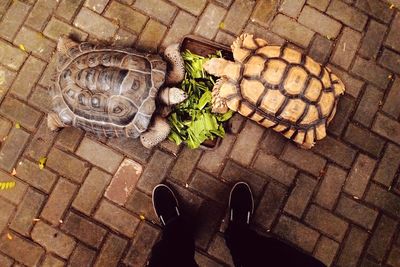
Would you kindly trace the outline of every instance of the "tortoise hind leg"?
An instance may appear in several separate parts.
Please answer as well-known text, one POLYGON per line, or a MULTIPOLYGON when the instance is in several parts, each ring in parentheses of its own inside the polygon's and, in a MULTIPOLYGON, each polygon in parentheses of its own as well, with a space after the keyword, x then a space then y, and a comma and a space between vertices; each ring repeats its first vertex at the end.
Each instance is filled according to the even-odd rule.
POLYGON ((305 138, 302 143, 299 143, 301 148, 306 149, 311 149, 315 144, 315 130, 312 126, 310 129, 309 128, 305 134, 305 138))
POLYGON ((162 116, 155 116, 154 121, 147 131, 141 134, 140 139, 143 146, 150 149, 166 139, 170 132, 170 126, 166 120, 167 119, 160 117, 162 116))
POLYGON ((48 128, 52 131, 55 131, 65 127, 68 127, 68 125, 64 124, 61 119, 56 113, 52 112, 48 114, 47 121, 48 128))

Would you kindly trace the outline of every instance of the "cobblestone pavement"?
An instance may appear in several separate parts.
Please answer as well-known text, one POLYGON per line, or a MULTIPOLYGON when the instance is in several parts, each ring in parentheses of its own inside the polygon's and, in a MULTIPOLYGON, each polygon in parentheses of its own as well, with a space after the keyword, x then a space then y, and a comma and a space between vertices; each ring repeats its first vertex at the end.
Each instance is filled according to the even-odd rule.
POLYGON ((53 0, 0 0, 0 169, 0 181, 16 181, 14 189, 0 191, 0 266, 114 266, 118 265, 142 266, 146 263, 150 249, 160 235, 160 229, 152 210, 150 194, 153 187, 164 180, 172 185, 197 217, 202 218, 198 222, 196 259, 201 266, 225 266, 233 264, 222 237, 227 197, 232 183, 242 178, 251 184, 256 197, 255 229, 261 233, 271 232, 332 266, 400 266, 400 237, 398 220, 400 216, 400 183, 399 174, 400 150, 400 1, 362 0, 288 0, 281 3, 277 12, 273 11, 276 0, 53 0), (81 41, 98 39, 116 44, 132 45, 153 51, 180 40, 183 35, 192 33, 227 44, 243 31, 254 33, 275 45, 286 42, 332 68, 345 82, 347 91, 340 101, 337 115, 329 129, 329 136, 310 151, 302 150, 272 131, 264 129, 236 115, 232 123, 232 131, 216 151, 189 150, 166 142, 152 150, 146 150, 135 140, 105 140, 70 127, 54 134, 46 128, 45 115, 49 108, 48 88, 54 65, 53 54, 59 34, 72 34, 81 41), (40 157, 48 157, 43 171, 38 167, 40 157))

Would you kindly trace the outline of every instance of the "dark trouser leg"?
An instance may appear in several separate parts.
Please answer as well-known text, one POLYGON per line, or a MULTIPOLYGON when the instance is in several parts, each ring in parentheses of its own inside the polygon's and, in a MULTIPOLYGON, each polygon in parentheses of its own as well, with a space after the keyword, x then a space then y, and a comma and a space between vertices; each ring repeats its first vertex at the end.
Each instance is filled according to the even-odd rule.
POLYGON ((188 225, 181 217, 180 217, 175 220, 170 222, 163 228, 161 240, 153 247, 149 264, 150 267, 158 267, 179 266, 196 267, 198 266, 194 260, 195 246, 193 236, 193 232, 188 225))
POLYGON ((316 259, 276 239, 264 237, 249 229, 248 226, 242 225, 236 225, 230 224, 225 233, 226 244, 230 250, 235 266, 239 267, 255 267, 259 266, 266 267, 270 266, 273 267, 324 267, 325 265, 316 259))

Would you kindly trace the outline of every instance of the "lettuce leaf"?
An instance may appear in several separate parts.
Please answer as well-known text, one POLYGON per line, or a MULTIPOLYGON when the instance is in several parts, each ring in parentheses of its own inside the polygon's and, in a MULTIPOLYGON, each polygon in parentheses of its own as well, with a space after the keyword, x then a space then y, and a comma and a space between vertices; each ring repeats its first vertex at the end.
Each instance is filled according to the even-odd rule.
POLYGON ((168 119, 171 126, 171 131, 169 139, 179 145, 180 143, 185 142, 189 148, 195 149, 199 147, 201 143, 208 139, 212 140, 218 136, 223 138, 225 134, 223 123, 231 118, 233 114, 231 110, 224 114, 216 114, 211 112, 212 108, 212 96, 211 92, 215 82, 214 77, 206 73, 203 68, 203 64, 212 57, 222 57, 220 50, 214 55, 208 57, 204 57, 194 54, 188 51, 182 53, 185 64, 185 68, 186 72, 185 77, 181 84, 181 88, 190 96, 183 102, 176 106, 168 119))

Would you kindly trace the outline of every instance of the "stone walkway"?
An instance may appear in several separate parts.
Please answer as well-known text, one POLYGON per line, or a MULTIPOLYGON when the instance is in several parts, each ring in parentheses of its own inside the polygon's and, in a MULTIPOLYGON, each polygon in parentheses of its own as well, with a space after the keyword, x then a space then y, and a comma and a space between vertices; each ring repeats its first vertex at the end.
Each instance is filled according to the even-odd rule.
POLYGON ((202 220, 198 222, 196 259, 201 266, 224 266, 233 265, 222 237, 225 225, 223 221, 230 185, 242 178, 251 184, 258 202, 254 220, 256 230, 265 234, 269 232, 311 254, 331 266, 400 266, 400 181, 399 177, 400 143, 400 1, 366 0, 284 0, 275 13, 275 0, 23 0, 0 0, 0 181, 16 181, 14 189, 0 191, 0 266, 144 266, 150 250, 159 236, 160 229, 152 210, 150 193, 156 184, 165 181, 172 185, 193 213, 202 220), (152 150, 146 150, 135 140, 112 140, 100 139, 71 127, 54 134, 46 128, 45 116, 50 106, 47 90, 54 67, 53 54, 59 34, 71 34, 82 40, 100 40, 122 45, 130 45, 153 51, 180 40, 183 35, 196 34, 227 45, 243 31, 254 33, 274 44, 288 43, 297 49, 330 66, 347 85, 346 95, 340 100, 337 115, 329 129, 329 136, 310 151, 302 150, 272 131, 264 129, 236 115, 232 122, 232 131, 216 151, 189 150, 167 142, 152 150), (43 157, 49 158, 41 171, 38 162, 43 157))

